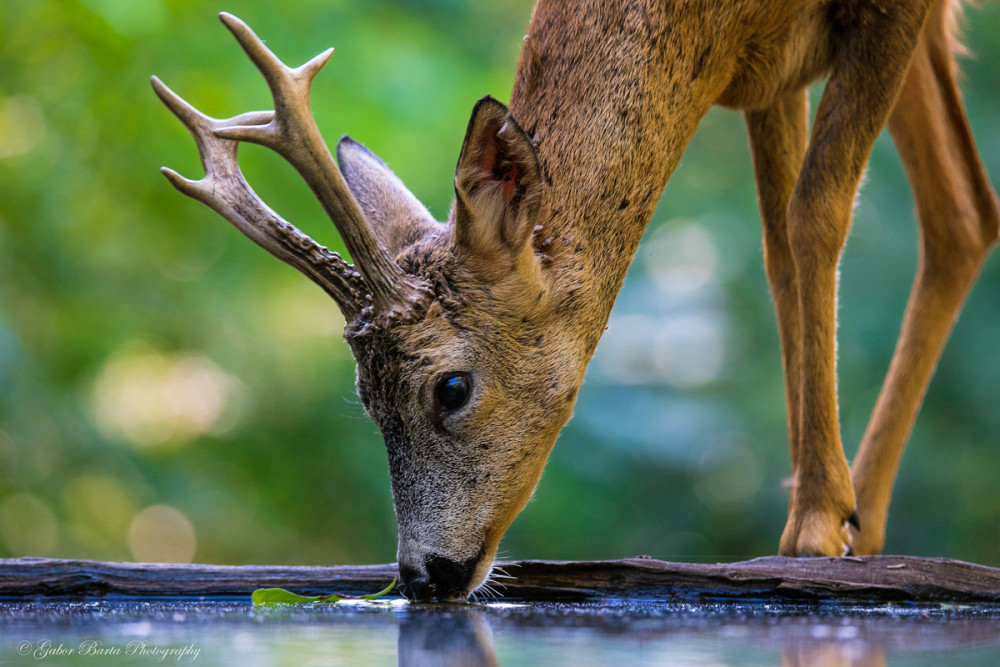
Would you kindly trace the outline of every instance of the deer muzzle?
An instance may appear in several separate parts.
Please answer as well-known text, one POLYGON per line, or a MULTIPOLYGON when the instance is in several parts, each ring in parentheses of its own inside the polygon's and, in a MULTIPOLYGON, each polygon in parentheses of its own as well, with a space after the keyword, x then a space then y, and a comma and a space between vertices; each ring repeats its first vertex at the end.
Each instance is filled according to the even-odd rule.
POLYGON ((483 558, 482 551, 478 556, 462 561, 458 561, 438 555, 428 555, 409 563, 402 555, 399 564, 400 592, 411 601, 428 601, 435 600, 444 601, 464 599, 479 582, 473 582, 483 558))

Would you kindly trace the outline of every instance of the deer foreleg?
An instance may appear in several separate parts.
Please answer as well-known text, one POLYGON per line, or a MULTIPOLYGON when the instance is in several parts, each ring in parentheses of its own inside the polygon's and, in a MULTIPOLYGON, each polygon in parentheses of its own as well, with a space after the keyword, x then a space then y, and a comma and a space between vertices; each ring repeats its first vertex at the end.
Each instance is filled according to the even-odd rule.
POLYGON ((940 2, 927 23, 888 125, 907 171, 914 194, 921 231, 921 257, 894 355, 884 384, 852 468, 861 528, 853 533, 854 552, 869 555, 882 550, 891 491, 899 462, 927 387, 955 319, 991 246, 996 242, 1000 223, 1000 206, 976 150, 956 82, 956 70, 947 25, 948 2, 940 2))
POLYGON ((836 387, 835 359, 837 264, 849 227, 854 197, 872 145, 890 113, 931 2, 845 2, 837 19, 843 23, 845 39, 837 54, 818 110, 804 164, 789 205, 788 225, 789 245, 799 280, 799 310, 801 318, 801 401, 799 415, 799 461, 794 477, 789 515, 779 546, 781 554, 838 556, 850 551, 849 521, 856 520, 854 491, 840 439, 836 387))
POLYGON ((781 347, 785 383, 789 438, 793 479, 798 468, 800 439, 799 426, 801 367, 800 350, 801 334, 798 279, 788 240, 787 221, 788 204, 801 169, 808 131, 806 90, 802 89, 787 94, 768 109, 747 111, 745 117, 755 170, 762 224, 765 271, 773 297, 781 347))

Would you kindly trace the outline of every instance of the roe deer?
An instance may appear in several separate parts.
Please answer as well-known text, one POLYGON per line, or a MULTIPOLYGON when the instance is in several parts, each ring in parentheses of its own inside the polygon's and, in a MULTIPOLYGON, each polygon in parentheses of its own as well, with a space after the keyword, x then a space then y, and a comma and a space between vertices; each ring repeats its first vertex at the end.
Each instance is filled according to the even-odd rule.
POLYGON ((403 593, 413 599, 464 599, 488 578, 500 538, 532 494, 559 431, 571 416, 578 389, 658 197, 702 117, 713 104, 744 110, 757 178, 767 277, 774 296, 784 363, 793 484, 779 553, 803 556, 877 553, 882 547, 887 509, 897 465, 945 339, 1000 227, 1000 206, 974 146, 956 81, 952 24, 961 7, 956 0, 720 0, 716 2, 656 0, 539 0, 532 12, 509 107, 486 96, 473 109, 454 180, 456 197, 447 222, 438 224, 377 156, 345 136, 337 146, 338 169, 311 117, 308 88, 333 49, 294 70, 286 66, 235 16, 220 17, 266 79, 276 108, 219 121, 201 114, 153 78, 158 95, 194 134, 207 175, 196 182, 163 170, 178 190, 209 205, 262 247, 309 276, 335 299, 347 320, 345 336, 357 360, 357 392, 385 439, 399 530, 398 559, 403 593), (920 264, 895 354, 857 458, 849 467, 840 442, 835 375, 835 307, 838 258, 849 227, 854 197, 874 141, 887 121, 912 183, 921 230, 920 264), (350 265, 291 226, 259 200, 239 172, 236 146, 245 140, 273 148, 300 172, 336 225, 355 264, 350 265), (829 76, 810 132, 805 85, 829 76))

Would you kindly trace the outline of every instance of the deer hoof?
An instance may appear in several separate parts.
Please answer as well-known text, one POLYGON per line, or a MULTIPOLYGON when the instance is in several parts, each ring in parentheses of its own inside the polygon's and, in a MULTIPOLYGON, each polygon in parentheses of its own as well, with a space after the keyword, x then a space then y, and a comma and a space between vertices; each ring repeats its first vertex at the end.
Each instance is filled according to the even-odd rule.
POLYGON ((850 528, 856 523, 855 512, 845 517, 842 513, 817 510, 799 513, 793 511, 790 515, 779 545, 779 555, 802 557, 844 557, 852 554, 852 536, 850 528))

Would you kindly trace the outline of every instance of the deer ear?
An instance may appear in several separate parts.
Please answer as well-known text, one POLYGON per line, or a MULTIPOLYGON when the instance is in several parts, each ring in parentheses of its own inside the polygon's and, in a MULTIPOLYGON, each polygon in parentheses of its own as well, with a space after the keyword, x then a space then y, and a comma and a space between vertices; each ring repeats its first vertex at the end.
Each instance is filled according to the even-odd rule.
POLYGON ((363 145, 344 135, 337 144, 337 159, 342 173, 352 194, 358 202, 379 243, 393 256, 413 243, 438 225, 429 212, 382 160, 363 145))
POLYGON ((508 259, 513 262, 529 247, 541 199, 542 185, 539 165, 532 143, 514 120, 506 106, 489 96, 481 99, 474 107, 458 163, 455 180, 456 200, 453 212, 456 249, 487 259, 508 259))

